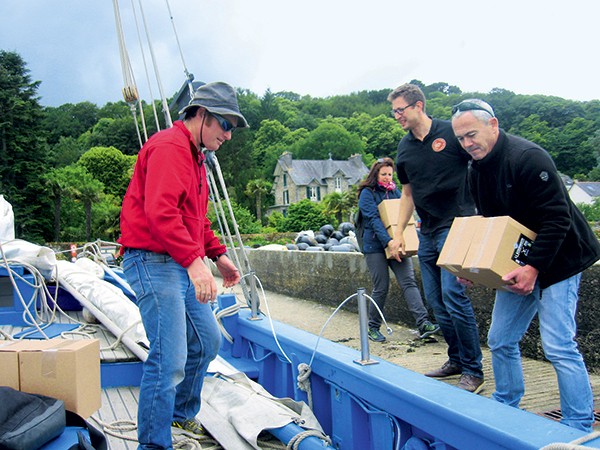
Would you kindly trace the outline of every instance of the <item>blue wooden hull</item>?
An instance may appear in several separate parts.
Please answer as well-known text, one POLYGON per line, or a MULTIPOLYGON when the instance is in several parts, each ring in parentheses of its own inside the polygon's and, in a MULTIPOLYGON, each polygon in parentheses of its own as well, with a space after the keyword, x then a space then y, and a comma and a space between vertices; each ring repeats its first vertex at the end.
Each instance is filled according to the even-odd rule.
MULTIPOLYGON (((377 360, 377 364, 358 365, 361 355, 355 350, 281 323, 273 322, 278 341, 292 362, 286 359, 277 345, 268 319, 252 320, 250 310, 242 310, 236 315, 223 319, 224 325, 234 339, 234 344, 226 342, 221 351, 222 357, 266 388, 274 396, 291 398, 308 402, 307 393, 297 388, 298 364, 312 362, 311 382, 313 410, 324 430, 333 439, 333 447, 345 450, 380 450, 401 448, 409 438, 416 437, 428 441, 435 449, 472 449, 476 450, 511 449, 539 449, 551 443, 567 443, 583 437, 586 433, 537 415, 504 405, 482 396, 472 394, 440 381, 432 379, 382 360, 377 360)), ((592 448, 600 448, 600 438, 584 444, 592 448)), ((228 307, 231 299, 221 295, 222 308, 228 307)))

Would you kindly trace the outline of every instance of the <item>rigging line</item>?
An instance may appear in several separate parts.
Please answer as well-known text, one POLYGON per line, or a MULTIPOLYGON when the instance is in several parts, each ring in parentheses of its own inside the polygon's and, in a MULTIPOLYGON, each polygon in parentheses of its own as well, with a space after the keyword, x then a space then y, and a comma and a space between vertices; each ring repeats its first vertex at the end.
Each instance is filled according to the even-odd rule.
MULTIPOLYGON (((157 127, 157 131, 161 129, 155 103, 154 100, 154 96, 152 88, 152 84, 150 80, 145 54, 142 41, 138 19, 134 2, 134 0, 131 0, 131 4, 135 23, 139 46, 144 68, 144 72, 146 77, 146 81, 148 86, 151 101, 150 101, 152 108, 156 126, 157 127)), ((145 121, 143 121, 144 125, 144 133, 146 142, 148 140, 147 129, 146 131, 145 121)))
POLYGON ((124 87, 122 91, 125 101, 129 104, 136 130, 140 147, 142 146, 142 141, 139 129, 136 112, 135 105, 139 105, 142 123, 146 140, 147 140, 147 134, 145 125, 145 121, 143 113, 143 106, 140 100, 131 64, 126 47, 120 11, 118 4, 118 0, 113 0, 113 4, 120 52, 121 64, 123 75, 124 87))
POLYGON ((170 7, 169 0, 165 0, 172 26, 175 37, 182 62, 183 67, 187 82, 190 95, 190 99, 193 98, 194 91, 192 82, 195 76, 189 72, 184 58, 183 52, 181 48, 180 41, 177 33, 173 16, 170 7))
POLYGON ((153 65, 162 104, 164 117, 168 128, 172 127, 172 121, 169 110, 163 90, 159 72, 153 48, 150 40, 150 36, 145 16, 143 9, 141 0, 138 0, 139 7, 143 22, 149 49, 153 65))

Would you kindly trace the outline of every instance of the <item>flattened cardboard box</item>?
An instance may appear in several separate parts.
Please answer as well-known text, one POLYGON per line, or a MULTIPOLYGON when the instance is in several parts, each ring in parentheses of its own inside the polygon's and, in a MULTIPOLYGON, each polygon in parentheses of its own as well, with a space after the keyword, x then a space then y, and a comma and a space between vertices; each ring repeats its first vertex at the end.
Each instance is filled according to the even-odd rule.
POLYGON ((16 390, 20 390, 20 378, 19 355, 21 351, 35 349, 41 350, 50 346, 49 341, 45 340, 23 340, 19 341, 12 341, 8 344, 0 346, 0 385, 11 387, 16 390))
MULTIPOLYGON (((419 240, 418 235, 414 222, 408 224, 405 229, 403 235, 405 242, 405 252, 407 257, 416 255, 418 251, 419 244, 419 240)), ((395 232, 397 228, 396 224, 391 226, 387 227, 388 234, 393 238, 395 232)), ((391 259, 393 258, 386 247, 385 251, 387 259, 391 259)))
POLYGON ((63 400, 66 409, 86 418, 99 409, 101 405, 100 366, 100 358, 99 341, 95 339, 89 340, 51 339, 52 345, 48 348, 40 350, 32 349, 19 351, 20 379, 21 391, 44 395, 63 400))
POLYGON ((535 233, 508 216, 488 217, 478 228, 475 233, 463 264, 463 269, 468 270, 470 274, 467 278, 474 282, 490 288, 505 289, 506 285, 502 280, 503 276, 515 269, 526 264, 528 253, 537 235, 535 233))

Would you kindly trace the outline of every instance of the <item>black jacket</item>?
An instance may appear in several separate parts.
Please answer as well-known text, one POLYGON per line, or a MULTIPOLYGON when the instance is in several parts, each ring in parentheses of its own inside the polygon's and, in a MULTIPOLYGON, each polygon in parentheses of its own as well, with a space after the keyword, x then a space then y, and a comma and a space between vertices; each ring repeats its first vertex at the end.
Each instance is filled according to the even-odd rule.
POLYGON ((510 135, 500 130, 499 139, 491 152, 482 160, 472 161, 469 173, 469 185, 479 213, 487 217, 507 215, 538 234, 528 256, 527 263, 539 270, 538 280, 542 289, 581 272, 600 258, 600 244, 582 214, 570 199, 563 182, 549 154, 539 146, 522 138, 510 135))

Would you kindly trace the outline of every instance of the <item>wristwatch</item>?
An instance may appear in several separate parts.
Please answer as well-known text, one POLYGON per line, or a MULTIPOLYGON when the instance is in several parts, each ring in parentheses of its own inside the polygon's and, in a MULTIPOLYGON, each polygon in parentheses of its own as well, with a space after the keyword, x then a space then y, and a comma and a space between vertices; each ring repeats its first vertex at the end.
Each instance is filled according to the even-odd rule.
POLYGON ((223 256, 228 256, 227 252, 221 254, 216 256, 213 260, 214 262, 218 261, 219 258, 223 256))

